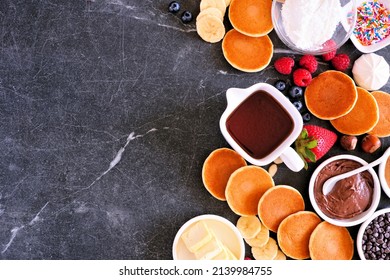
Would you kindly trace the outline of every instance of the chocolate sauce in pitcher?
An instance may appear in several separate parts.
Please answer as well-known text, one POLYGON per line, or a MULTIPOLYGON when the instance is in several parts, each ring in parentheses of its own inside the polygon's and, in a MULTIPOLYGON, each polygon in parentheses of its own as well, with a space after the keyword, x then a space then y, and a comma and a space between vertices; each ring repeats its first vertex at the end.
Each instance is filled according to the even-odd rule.
POLYGON ((227 130, 232 137, 250 156, 256 159, 260 159, 265 157, 271 153, 292 133, 294 126, 293 120, 290 115, 286 110, 272 95, 267 92, 262 90, 258 90, 253 93, 240 104, 228 117, 226 122, 227 130))

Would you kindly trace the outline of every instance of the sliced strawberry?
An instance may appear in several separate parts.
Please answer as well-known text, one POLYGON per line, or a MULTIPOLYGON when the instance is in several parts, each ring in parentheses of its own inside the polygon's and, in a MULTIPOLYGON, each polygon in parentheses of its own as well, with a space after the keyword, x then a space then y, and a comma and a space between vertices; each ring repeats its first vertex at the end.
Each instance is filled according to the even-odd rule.
POLYGON ((313 125, 305 125, 302 130, 301 134, 295 142, 295 148, 298 153, 305 162, 305 166, 306 170, 308 167, 307 162, 316 162, 321 158, 330 150, 337 140, 337 135, 333 132, 329 130, 319 126, 313 125))

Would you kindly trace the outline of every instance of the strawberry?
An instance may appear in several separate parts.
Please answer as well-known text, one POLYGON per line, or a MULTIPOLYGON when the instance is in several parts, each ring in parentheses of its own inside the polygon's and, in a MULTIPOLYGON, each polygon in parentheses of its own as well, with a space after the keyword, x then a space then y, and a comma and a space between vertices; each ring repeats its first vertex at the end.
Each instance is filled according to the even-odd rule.
POLYGON ((315 125, 304 125, 301 134, 295 142, 295 148, 297 152, 305 162, 305 169, 309 168, 307 162, 316 162, 326 154, 331 148, 337 140, 337 135, 333 132, 329 130, 319 126, 315 125))

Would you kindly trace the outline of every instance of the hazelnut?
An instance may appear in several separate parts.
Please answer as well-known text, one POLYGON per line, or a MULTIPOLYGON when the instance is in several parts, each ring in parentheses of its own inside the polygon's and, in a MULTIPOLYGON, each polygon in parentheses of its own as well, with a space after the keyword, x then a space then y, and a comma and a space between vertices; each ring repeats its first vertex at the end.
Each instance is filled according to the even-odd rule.
POLYGON ((379 149, 381 145, 381 141, 380 140, 377 136, 373 135, 366 135, 362 140, 361 144, 361 148, 366 152, 368 153, 372 153, 379 149))
POLYGON ((346 150, 350 151, 355 149, 357 144, 358 139, 357 138, 356 136, 348 135, 343 135, 340 140, 340 143, 342 147, 346 150))

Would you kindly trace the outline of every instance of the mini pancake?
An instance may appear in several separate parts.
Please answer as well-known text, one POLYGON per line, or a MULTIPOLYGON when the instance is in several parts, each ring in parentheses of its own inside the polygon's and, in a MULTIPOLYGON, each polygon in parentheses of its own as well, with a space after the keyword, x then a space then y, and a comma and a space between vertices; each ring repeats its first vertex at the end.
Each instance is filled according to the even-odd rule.
POLYGON ((355 84, 352 78, 340 71, 328 70, 315 77, 307 87, 305 91, 305 102, 308 109, 314 116, 324 120, 330 120, 339 118, 349 113, 355 105, 358 96, 355 84))
POLYGON ((321 223, 321 219, 313 212, 307 211, 302 211, 292 214, 287 217, 280 223, 277 234, 277 237, 280 249, 282 250, 285 255, 291 258, 301 260, 306 259, 310 257, 309 247, 309 243, 310 237, 312 233, 319 223, 321 223))
POLYGON ((229 11, 229 19, 233 27, 239 32, 248 36, 254 37, 258 37, 263 36, 267 34, 272 31, 273 27, 271 12, 272 4, 272 0, 248 0, 244 1, 240 0, 232 0, 230 4, 229 11))
POLYGON ((236 69, 246 72, 258 72, 265 68, 270 62, 273 55, 273 44, 268 35, 256 38, 247 36, 234 29, 227 32, 222 42, 222 48, 225 59, 236 69))
POLYGON ((272 178, 266 170, 258 166, 253 166, 251 165, 242 167, 233 172, 228 181, 225 193, 227 202, 232 211, 238 215, 245 216, 257 215, 257 209, 259 201, 263 194, 269 189, 274 186, 274 182, 272 178))
POLYGON ((390 136, 390 94, 382 91, 375 91, 371 93, 376 100, 379 108, 379 120, 375 127, 370 131, 367 133, 375 135, 379 137, 386 137, 390 136))
POLYGON ((323 221, 315 228, 310 237, 309 244, 310 257, 314 260, 351 260, 353 256, 354 252, 354 244, 350 234, 348 230, 344 227, 336 226, 325 221, 323 221))
POLYGON ((344 134, 353 135, 361 135, 368 132, 372 130, 378 122, 379 118, 379 108, 376 100, 373 95, 366 90, 360 87, 357 87, 358 98, 356 103, 352 110, 347 114, 339 118, 330 121, 334 128, 340 132, 344 134))
POLYGON ((246 166, 246 162, 236 151, 226 148, 221 148, 213 151, 206 159, 203 165, 202 172, 202 177, 203 183, 205 187, 209 192, 213 196, 218 199, 222 201, 226 201, 225 192, 226 186, 230 176, 233 172, 241 167, 246 166))
POLYGON ((299 191, 294 188, 290 186, 283 185, 279 185, 269 189, 264 193, 259 202, 258 207, 258 215, 263 225, 273 232, 277 232, 279 225, 282 221, 284 219, 291 214, 304 210, 305 206, 304 200, 302 196, 299 191))

